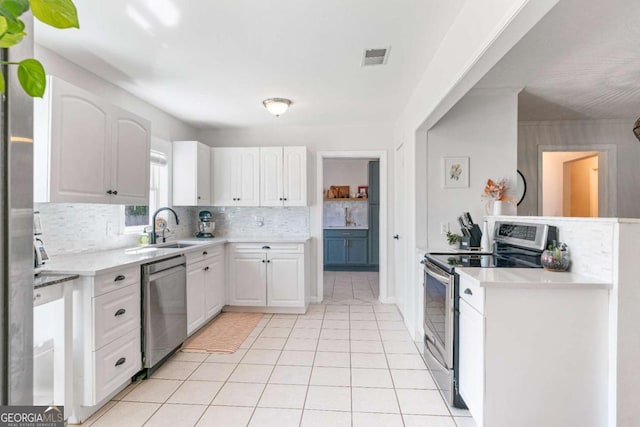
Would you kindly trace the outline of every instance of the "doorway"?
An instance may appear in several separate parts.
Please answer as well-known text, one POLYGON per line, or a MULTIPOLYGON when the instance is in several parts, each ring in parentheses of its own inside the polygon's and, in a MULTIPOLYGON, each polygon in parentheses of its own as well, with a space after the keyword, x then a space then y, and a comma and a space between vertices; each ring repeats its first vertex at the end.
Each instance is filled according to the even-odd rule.
POLYGON ((387 222, 386 217, 387 175, 386 152, 318 152, 317 157, 316 204, 314 208, 318 219, 314 233, 317 238, 317 303, 324 300, 335 303, 342 301, 357 300, 370 303, 387 300, 387 263, 386 250, 387 222), (371 180, 370 173, 377 175, 377 180, 371 180))
POLYGON ((539 146, 539 154, 538 211, 540 215, 547 216, 570 217, 615 217, 617 204, 616 177, 616 147, 609 145, 586 145, 584 146, 539 146))

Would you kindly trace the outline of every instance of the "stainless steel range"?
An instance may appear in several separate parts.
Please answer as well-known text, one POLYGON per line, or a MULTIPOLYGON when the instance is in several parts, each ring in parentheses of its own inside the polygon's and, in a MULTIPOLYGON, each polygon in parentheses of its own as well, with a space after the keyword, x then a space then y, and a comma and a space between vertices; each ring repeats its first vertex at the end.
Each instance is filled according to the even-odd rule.
POLYGON ((455 271, 455 267, 508 268, 541 268, 540 259, 541 254, 551 241, 558 239, 556 228, 548 225, 507 222, 496 222, 494 229, 494 247, 491 253, 470 252, 464 253, 427 253, 421 262, 424 269, 424 323, 425 359, 440 389, 450 405, 461 408, 467 408, 457 389, 458 379, 458 344, 459 290, 458 275, 455 271))

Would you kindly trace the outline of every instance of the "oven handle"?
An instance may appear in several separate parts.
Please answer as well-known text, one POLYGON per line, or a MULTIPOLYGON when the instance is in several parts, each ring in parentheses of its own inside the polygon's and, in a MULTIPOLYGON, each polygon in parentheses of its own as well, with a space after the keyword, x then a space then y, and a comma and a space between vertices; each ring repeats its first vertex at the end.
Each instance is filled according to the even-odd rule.
POLYGON ((449 283, 451 278, 450 275, 445 272, 434 264, 428 261, 424 262, 424 268, 427 273, 433 276, 437 279, 444 283, 449 283))
POLYGON ((441 362, 441 359, 444 360, 444 357, 439 350, 435 344, 429 336, 425 334, 425 346, 429 352, 433 357, 434 360, 445 370, 449 369, 445 364, 441 362), (433 348, 437 354, 438 355, 436 355, 432 349, 433 348), (439 354, 440 357, 438 357, 439 354))

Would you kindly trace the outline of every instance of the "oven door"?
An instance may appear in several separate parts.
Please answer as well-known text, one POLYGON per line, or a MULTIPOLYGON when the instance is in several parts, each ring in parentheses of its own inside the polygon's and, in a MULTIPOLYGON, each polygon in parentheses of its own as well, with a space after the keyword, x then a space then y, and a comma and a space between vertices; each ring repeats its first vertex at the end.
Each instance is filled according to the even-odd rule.
POLYGON ((425 261, 424 266, 425 275, 424 280, 424 327, 426 346, 430 352, 438 361, 444 369, 453 369, 453 318, 454 314, 453 297, 455 281, 455 276, 445 271, 429 261, 425 261))

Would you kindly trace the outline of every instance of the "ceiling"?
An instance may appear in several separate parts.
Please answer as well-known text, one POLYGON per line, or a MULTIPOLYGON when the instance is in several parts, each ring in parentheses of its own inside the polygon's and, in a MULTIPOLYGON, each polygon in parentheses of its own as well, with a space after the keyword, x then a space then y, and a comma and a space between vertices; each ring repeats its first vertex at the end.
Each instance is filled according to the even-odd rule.
POLYGON ((636 0, 560 0, 557 6, 518 43, 476 86, 482 88, 523 87, 519 100, 519 121, 590 119, 632 118, 640 115, 640 26, 637 18, 640 14, 640 3, 636 0))
POLYGON ((99 1, 77 0, 81 30, 58 31, 36 22, 36 42, 188 123, 201 128, 263 126, 275 123, 293 125, 324 125, 392 122, 397 118, 464 1, 412 0, 391 1, 381 0, 280 0, 264 1, 242 0, 119 0, 99 1), (363 49, 391 46, 387 65, 361 68, 363 49), (272 117, 263 107, 260 101, 271 97, 285 97, 294 100, 291 109, 280 118, 272 117))

